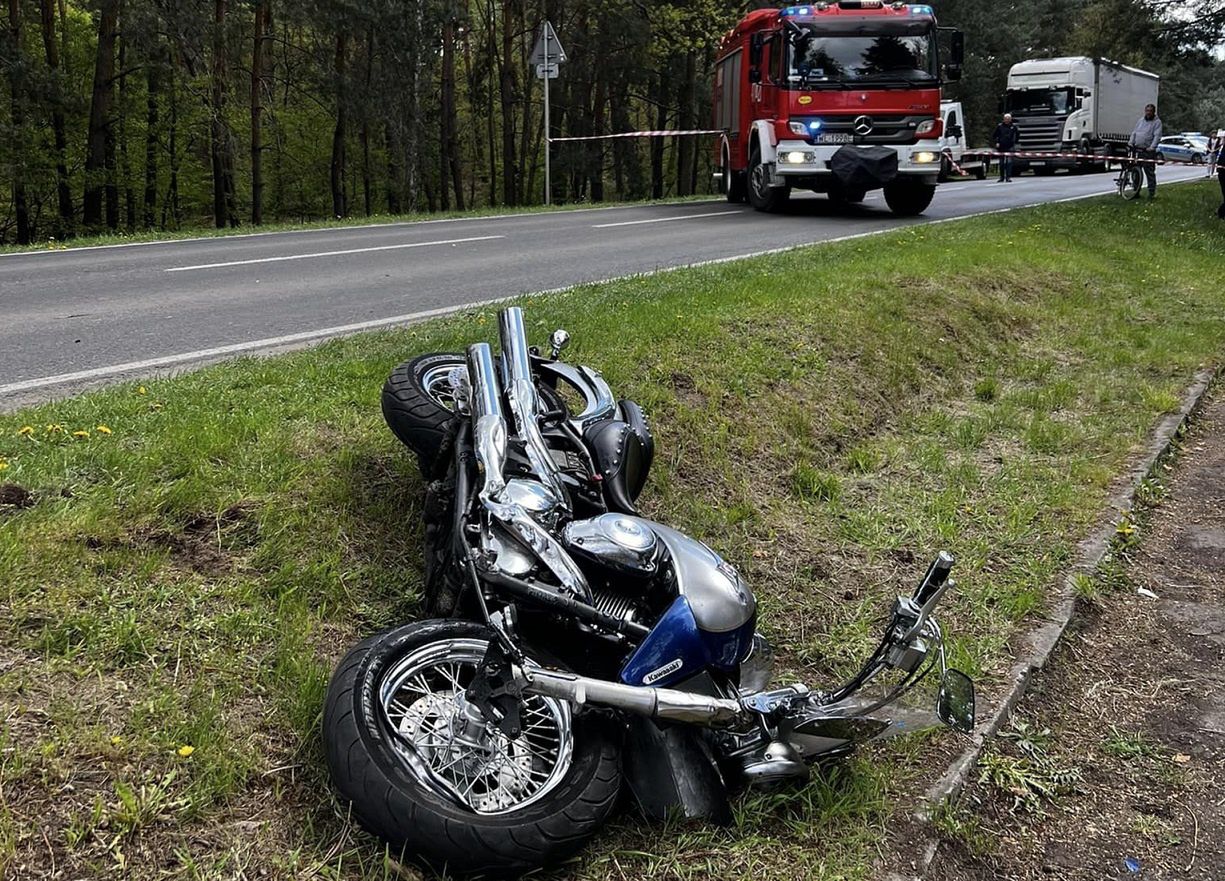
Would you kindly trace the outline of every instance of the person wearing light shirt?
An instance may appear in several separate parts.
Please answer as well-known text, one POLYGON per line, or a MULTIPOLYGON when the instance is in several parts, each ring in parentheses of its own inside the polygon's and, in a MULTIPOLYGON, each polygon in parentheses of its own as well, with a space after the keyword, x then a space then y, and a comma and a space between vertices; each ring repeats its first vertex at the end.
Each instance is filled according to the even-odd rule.
POLYGON ((1129 140, 1129 146, 1139 152, 1143 159, 1150 160, 1143 164, 1150 199, 1155 197, 1157 185, 1156 172, 1157 149, 1163 134, 1163 125, 1156 113, 1155 105, 1149 104, 1145 107, 1143 117, 1138 121, 1129 140))

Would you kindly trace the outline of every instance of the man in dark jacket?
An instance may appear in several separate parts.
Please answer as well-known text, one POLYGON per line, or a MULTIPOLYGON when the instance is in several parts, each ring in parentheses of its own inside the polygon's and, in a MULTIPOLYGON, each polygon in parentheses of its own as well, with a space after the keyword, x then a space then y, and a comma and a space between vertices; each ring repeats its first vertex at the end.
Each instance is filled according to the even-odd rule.
MULTIPOLYGON (((1013 152, 1019 144, 1021 136, 1019 128, 1015 125, 1011 114, 1007 113, 1003 116, 1003 120, 997 127, 993 136, 993 140, 996 150, 1005 154, 1013 152)), ((1000 173, 999 182, 1011 181, 1011 177, 1013 165, 1013 157, 1009 155, 1000 156, 1000 173)))
POLYGON ((1218 136, 1217 142, 1216 167, 1217 174, 1222 193, 1222 203, 1217 212, 1219 218, 1225 221, 1225 136, 1218 136))

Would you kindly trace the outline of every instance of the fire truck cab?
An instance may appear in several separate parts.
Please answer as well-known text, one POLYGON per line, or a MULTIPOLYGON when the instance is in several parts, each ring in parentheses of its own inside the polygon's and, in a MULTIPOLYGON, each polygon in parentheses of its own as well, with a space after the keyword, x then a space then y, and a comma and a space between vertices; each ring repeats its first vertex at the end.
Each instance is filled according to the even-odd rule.
POLYGON ((960 78, 964 42, 960 32, 951 31, 949 59, 941 65, 935 13, 930 5, 870 0, 845 0, 752 11, 723 39, 716 62, 713 94, 714 126, 724 130, 716 150, 716 180, 730 202, 748 201, 759 211, 777 211, 786 203, 792 188, 810 189, 845 203, 861 201, 869 190, 883 188, 887 204, 896 215, 918 215, 930 205, 941 169, 941 83, 960 78))

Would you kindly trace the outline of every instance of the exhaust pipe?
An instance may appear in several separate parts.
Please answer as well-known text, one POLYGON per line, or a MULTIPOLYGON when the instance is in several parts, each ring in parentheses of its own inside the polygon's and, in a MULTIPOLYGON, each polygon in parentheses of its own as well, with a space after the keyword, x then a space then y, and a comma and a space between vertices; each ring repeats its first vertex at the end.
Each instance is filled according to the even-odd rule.
POLYGON ((467 353, 470 388, 469 396, 473 427, 473 443, 476 455, 483 471, 483 483, 479 495, 483 506, 494 518, 510 530, 520 543, 546 565, 570 595, 590 605, 592 601, 591 591, 584 574, 565 549, 550 533, 533 520, 520 504, 516 504, 509 493, 504 472, 507 455, 507 428, 501 402, 501 389, 491 348, 486 342, 469 345, 467 353))
POLYGON ((467 348, 468 373, 470 382, 469 403, 472 416, 474 448, 484 473, 484 482, 480 494, 482 500, 487 505, 501 497, 506 485, 504 473, 507 453, 507 429, 501 403, 501 390, 490 346, 486 343, 474 343, 467 348))
POLYGON ((658 720, 703 725, 713 727, 729 725, 749 715, 738 700, 715 698, 667 688, 637 687, 552 670, 532 669, 526 672, 525 692, 565 700, 579 705, 590 704, 608 707, 658 720))
POLYGON ((544 484, 552 491, 557 501, 564 505, 567 498, 558 469, 540 431, 538 421, 541 410, 538 393, 532 379, 529 349, 521 307, 509 307, 499 312, 499 334, 503 376, 518 438, 523 441, 527 455, 533 470, 544 484))

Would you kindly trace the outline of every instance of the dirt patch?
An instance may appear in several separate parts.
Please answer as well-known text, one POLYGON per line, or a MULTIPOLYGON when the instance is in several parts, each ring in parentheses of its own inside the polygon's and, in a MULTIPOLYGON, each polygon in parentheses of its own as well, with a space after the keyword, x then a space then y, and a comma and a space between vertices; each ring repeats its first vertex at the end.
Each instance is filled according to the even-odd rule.
POLYGON ((167 550, 174 566, 208 576, 219 576, 232 572, 238 564, 237 550, 252 542, 243 536, 247 530, 256 528, 250 515, 254 509, 253 503, 239 502, 216 514, 198 514, 189 518, 178 531, 173 531, 149 527, 141 527, 119 538, 104 538, 90 535, 81 538, 82 543, 92 551, 118 547, 140 550, 159 548, 167 550))
POLYGON ((960 806, 941 819, 942 841, 928 878, 934 881, 1059 878, 1070 881, 1124 878, 1217 881, 1225 877, 1225 612, 1225 422, 1225 396, 1218 392, 1206 407, 1168 481, 1166 499, 1142 519, 1141 542, 1118 557, 1104 597, 1082 613, 1000 740, 989 748, 960 806))
POLYGON ((17 484, 6 483, 0 485, 0 509, 7 508, 22 509, 32 507, 35 502, 35 497, 30 491, 17 484))

